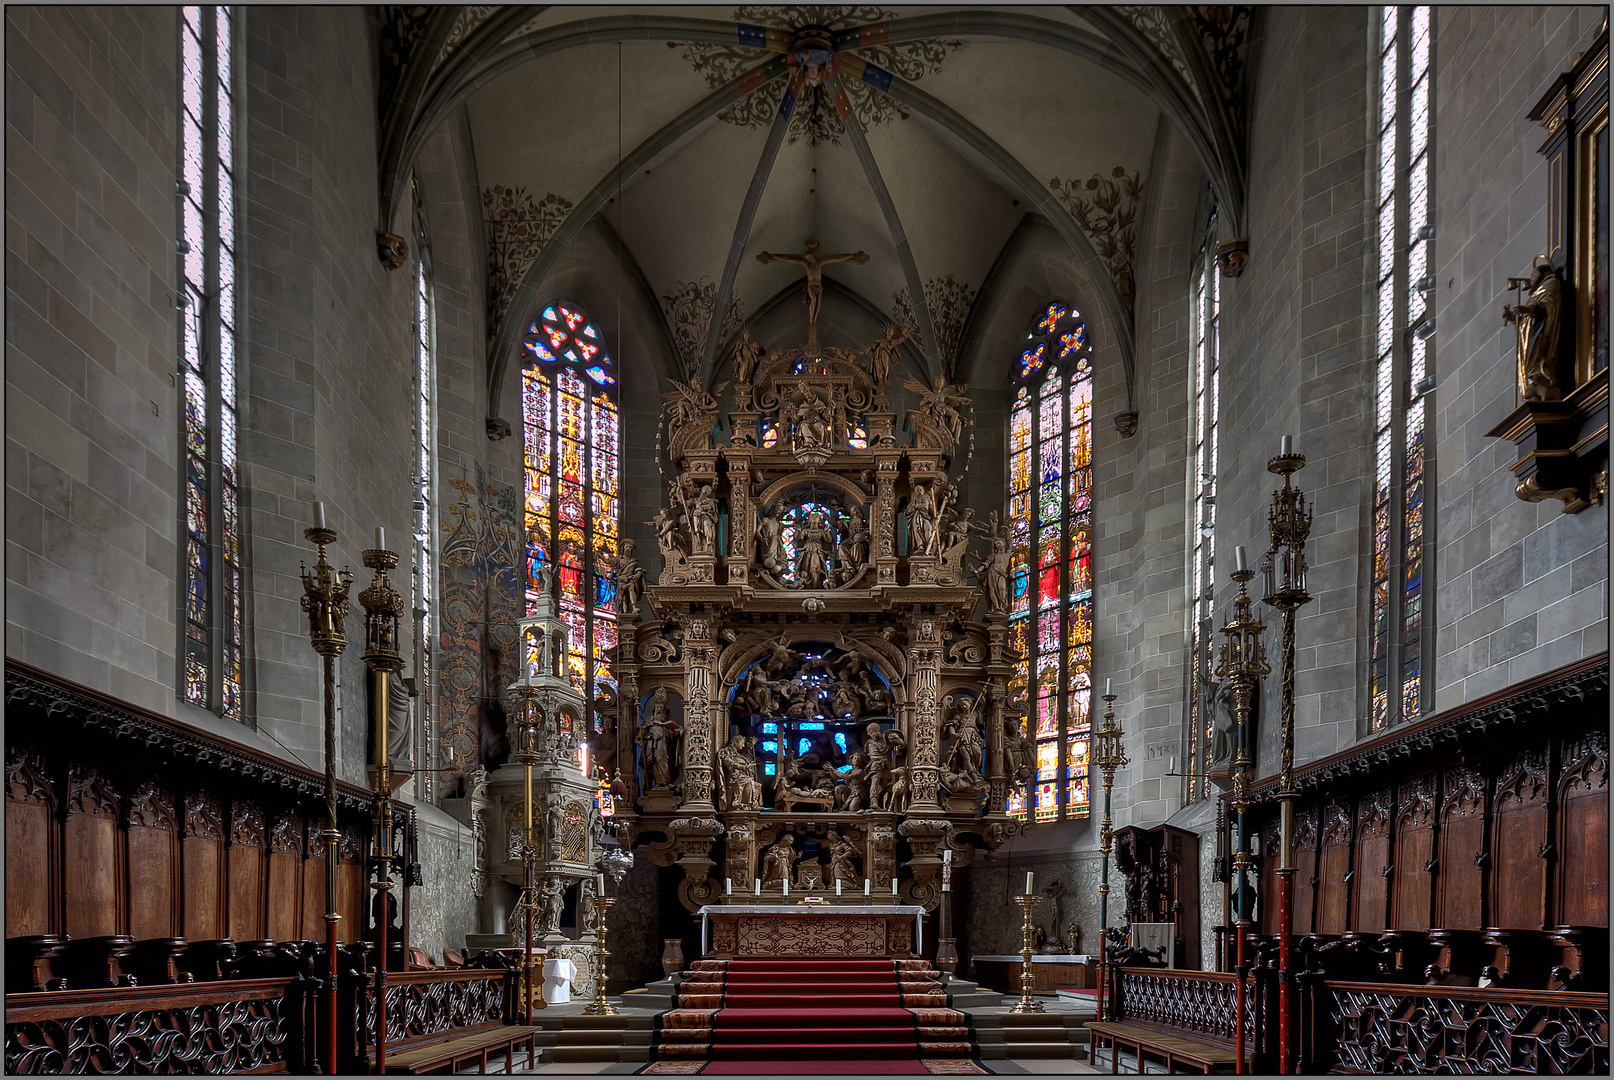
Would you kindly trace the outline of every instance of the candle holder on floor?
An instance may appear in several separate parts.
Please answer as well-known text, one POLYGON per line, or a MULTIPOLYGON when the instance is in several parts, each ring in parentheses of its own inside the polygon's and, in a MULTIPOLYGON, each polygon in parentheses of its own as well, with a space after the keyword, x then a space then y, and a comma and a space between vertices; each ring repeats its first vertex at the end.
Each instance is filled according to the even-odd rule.
POLYGON ((615 902, 616 897, 600 895, 591 899, 596 908, 597 948, 594 1000, 583 1010, 583 1015, 618 1015, 618 1010, 606 999, 606 986, 607 982, 606 965, 610 954, 606 947, 609 909, 615 902))
POLYGON ((1035 979, 1032 967, 1032 958, 1034 954, 1034 936, 1033 911, 1042 901, 1041 897, 1030 895, 1022 895, 1015 898, 1015 902, 1023 907, 1022 945, 1021 998, 1011 1009, 1011 1013, 1042 1013, 1046 1011, 1043 1005, 1035 999, 1033 994, 1035 979))

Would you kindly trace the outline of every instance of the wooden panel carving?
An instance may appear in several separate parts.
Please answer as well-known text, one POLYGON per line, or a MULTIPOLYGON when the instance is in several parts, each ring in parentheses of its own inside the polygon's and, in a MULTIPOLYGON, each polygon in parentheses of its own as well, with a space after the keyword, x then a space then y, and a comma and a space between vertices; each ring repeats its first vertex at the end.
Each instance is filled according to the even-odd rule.
POLYGON ((174 794, 159 782, 148 780, 139 785, 130 799, 127 836, 129 876, 129 932, 136 940, 179 936, 181 928, 178 920, 179 852, 178 817, 174 794))
POLYGON ((1260 919, 1259 924, 1261 932, 1269 934, 1278 933, 1279 915, 1277 882, 1278 878, 1276 871, 1280 861, 1279 821, 1275 818, 1266 823, 1260 830, 1261 860, 1259 874, 1260 919))
POLYGON ((236 940, 259 940, 264 937, 263 914, 263 897, 265 878, 265 858, 263 848, 266 838, 264 815, 259 807, 249 802, 235 802, 231 816, 231 842, 228 851, 228 920, 228 935, 236 940))
POLYGON ((53 903, 57 845, 54 840, 56 797, 39 759, 18 749, 8 749, 5 817, 6 865, 6 924, 8 936, 39 935, 57 932, 53 903))
POLYGON ((1295 812, 1294 852, 1296 871, 1293 886, 1294 893, 1292 933, 1303 935, 1313 932, 1318 881, 1318 808, 1312 807, 1295 812))
POLYGON ((225 936, 223 814, 221 802, 208 792, 188 792, 184 801, 184 838, 182 844, 183 887, 182 896, 184 937, 191 940, 212 940, 225 936))
POLYGON ((270 830, 265 937, 277 941, 293 940, 301 937, 303 877, 301 820, 296 814, 288 812, 280 815, 270 830))
POLYGON ((1445 771, 1437 843, 1438 866, 1436 915, 1433 926, 1452 928, 1476 928, 1484 925, 1484 902, 1487 861, 1485 827, 1487 788, 1485 778, 1474 768, 1463 766, 1445 771))
POLYGON ((1395 819, 1394 874, 1391 924, 1393 928, 1426 930, 1432 927, 1433 903, 1434 862, 1435 778, 1430 774, 1399 784, 1395 819))
POLYGON ((69 772, 69 792, 64 830, 64 876, 70 887, 66 889, 64 931, 74 938, 119 934, 120 884, 123 876, 120 846, 118 794, 104 774, 92 767, 76 766, 69 772))
POLYGON ((1560 811, 1558 850, 1562 861, 1557 924, 1577 926, 1606 926, 1608 922, 1609 855, 1608 846, 1608 731, 1598 729, 1564 747, 1563 765, 1558 787, 1560 811))
POLYGON ((1497 780, 1492 835, 1492 925, 1503 927, 1536 928, 1546 924, 1545 900, 1548 809, 1547 772, 1545 754, 1539 751, 1524 752, 1505 767, 1497 780))
POLYGON ((1381 931, 1387 928, 1387 911, 1389 879, 1393 871, 1391 864, 1391 794, 1389 789, 1381 789, 1364 796, 1358 804, 1356 819, 1357 832, 1353 863, 1351 923, 1354 930, 1381 931))
POLYGON ((303 864, 302 889, 302 939, 324 941, 326 933, 324 915, 328 909, 326 893, 326 874, 324 862, 324 842, 320 835, 324 823, 320 820, 308 820, 306 824, 306 848, 308 855, 303 864))
POLYGON ((1350 806, 1333 802, 1322 809, 1322 843, 1319 858, 1317 916, 1317 932, 1331 934, 1343 933, 1349 929, 1348 919, 1351 873, 1350 844, 1352 832, 1352 819, 1350 806))
POLYGON ((352 833, 344 833, 339 845, 338 900, 337 910, 344 916, 338 925, 339 939, 344 942, 358 940, 363 923, 366 883, 360 839, 352 833))

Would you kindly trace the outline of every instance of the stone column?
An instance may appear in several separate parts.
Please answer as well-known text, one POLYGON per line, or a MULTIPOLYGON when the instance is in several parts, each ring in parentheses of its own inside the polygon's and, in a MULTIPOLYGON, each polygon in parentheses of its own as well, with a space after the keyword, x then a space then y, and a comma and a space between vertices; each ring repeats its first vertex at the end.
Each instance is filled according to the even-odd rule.
POLYGON ((711 621, 704 617, 691 617, 684 622, 686 728, 684 734, 683 793, 682 812, 713 812, 713 755, 721 721, 726 728, 726 712, 721 701, 714 701, 713 688, 718 681, 715 669, 718 653, 713 642, 711 621))
POLYGON ((895 484, 897 476, 898 459, 894 456, 881 458, 878 462, 875 500, 871 508, 871 541, 876 571, 875 585, 895 586, 897 582, 896 525, 896 507, 895 484))
POLYGON ((726 564, 728 585, 746 584, 752 556, 753 539, 756 528, 753 518, 750 495, 750 481, 749 462, 730 457, 728 474, 730 490, 729 521, 730 525, 729 552, 726 564))

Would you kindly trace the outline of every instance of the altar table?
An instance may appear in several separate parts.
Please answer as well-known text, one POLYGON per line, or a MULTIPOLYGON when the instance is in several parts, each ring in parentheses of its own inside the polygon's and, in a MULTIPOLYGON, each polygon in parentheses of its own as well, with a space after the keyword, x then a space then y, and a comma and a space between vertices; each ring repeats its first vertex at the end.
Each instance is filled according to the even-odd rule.
POLYGON ((922 927, 923 907, 915 905, 833 905, 817 906, 774 904, 734 905, 708 905, 701 907, 703 956, 718 959, 788 956, 806 958, 880 958, 903 959, 918 956, 923 950, 922 927))

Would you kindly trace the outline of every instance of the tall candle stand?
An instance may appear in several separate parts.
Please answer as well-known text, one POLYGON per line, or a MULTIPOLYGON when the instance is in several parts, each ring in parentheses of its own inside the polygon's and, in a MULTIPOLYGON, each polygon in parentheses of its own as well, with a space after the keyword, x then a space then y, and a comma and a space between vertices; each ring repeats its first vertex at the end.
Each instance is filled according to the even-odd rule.
POLYGON ((607 961, 611 954, 607 949, 608 913, 616 898, 606 895, 602 886, 592 901, 596 909, 597 939, 597 952, 594 999, 583 1011, 583 1015, 618 1015, 618 1011, 606 998, 607 976, 607 961))
POLYGON ((1232 800, 1237 816, 1237 849, 1233 859, 1236 906, 1236 964, 1238 978, 1235 1005, 1236 1044, 1235 1073, 1245 1072, 1245 1048, 1243 1018, 1246 1006, 1245 951, 1250 923, 1246 876, 1252 864, 1249 848, 1247 811, 1250 805, 1250 777, 1253 764, 1249 733, 1250 709, 1257 678, 1270 672, 1261 638, 1263 626, 1254 616, 1247 586, 1255 573, 1245 567, 1243 547, 1235 548, 1237 570, 1231 575, 1240 587, 1233 608, 1221 631, 1226 637, 1219 656, 1218 677, 1230 682, 1233 688, 1238 742, 1232 800))
POLYGON ((366 612, 366 647, 362 658, 376 675, 375 709, 376 719, 375 746, 373 864, 378 879, 370 886, 378 892, 380 911, 377 940, 379 955, 376 966, 376 1072, 386 1072, 386 985, 392 846, 392 800, 389 745, 389 685, 391 675, 403 666, 398 646, 398 628, 406 606, 386 575, 398 564, 398 554, 380 547, 381 533, 377 530, 378 547, 363 552, 363 565, 376 571, 372 584, 359 595, 366 612))
MULTIPOLYGON (((326 826, 321 834, 325 847, 326 891, 326 945, 328 968, 321 997, 327 1038, 326 1073, 336 1073, 337 1030, 338 933, 337 888, 339 847, 341 835, 337 824, 335 774, 336 723, 335 714, 335 660, 346 648, 345 618, 350 606, 348 595, 354 576, 345 568, 338 574, 326 558, 326 547, 337 540, 337 532, 324 526, 322 510, 315 519, 320 523, 304 531, 305 538, 317 545, 318 557, 312 573, 305 564, 299 564, 305 590, 300 604, 309 617, 311 647, 322 657, 323 685, 326 826)), ((316 1038, 313 1068, 320 1073, 316 1038)))
POLYGON ((1041 902, 1041 897, 1030 895, 1015 896, 1015 902, 1023 907, 1022 944, 1021 998, 1010 1010, 1014 1013, 1042 1013, 1046 1011, 1043 1005, 1035 999, 1033 994, 1035 979, 1033 971, 1034 937, 1033 911, 1041 902))
MULTIPOLYGON (((534 701, 539 689, 528 682, 511 688, 521 701, 521 721, 517 728, 517 747, 514 757, 523 770, 524 820, 520 852, 524 870, 524 890, 521 900, 525 937, 522 965, 522 981, 525 997, 526 1024, 531 1027, 536 983, 533 967, 533 919, 539 907, 535 883, 536 846, 534 839, 533 768, 539 758, 540 729, 539 716, 534 701)), ((540 994, 538 1008, 547 1007, 540 994)))
POLYGON ((1293 920, 1294 836, 1294 808, 1298 793, 1294 785, 1294 731, 1295 627, 1297 610, 1312 599, 1307 590, 1305 546, 1313 518, 1302 491, 1292 483, 1292 476, 1307 464, 1304 455, 1294 452, 1288 437, 1283 438, 1279 455, 1268 462, 1268 471, 1282 476, 1283 486, 1273 493, 1273 504, 1269 512, 1270 549, 1267 557, 1272 568, 1265 602, 1279 611, 1283 620, 1280 659, 1280 778, 1278 796, 1280 811, 1279 865, 1276 869, 1279 916, 1279 1073, 1286 1076, 1294 1071, 1295 1041, 1295 992, 1292 969, 1291 942, 1293 920))
POLYGON ((1109 880, 1110 853, 1113 837, 1111 810, 1111 792, 1116 771, 1129 764, 1122 742, 1123 732, 1116 722, 1113 707, 1116 695, 1107 692, 1102 697, 1106 704, 1103 726, 1093 733, 1093 746, 1089 760, 1101 771, 1104 796, 1102 822, 1100 832, 1102 860, 1099 891, 1101 911, 1099 934, 1099 968, 1098 1019, 1104 1020, 1103 1010, 1106 978, 1107 930, 1107 906, 1110 889, 1109 880))

